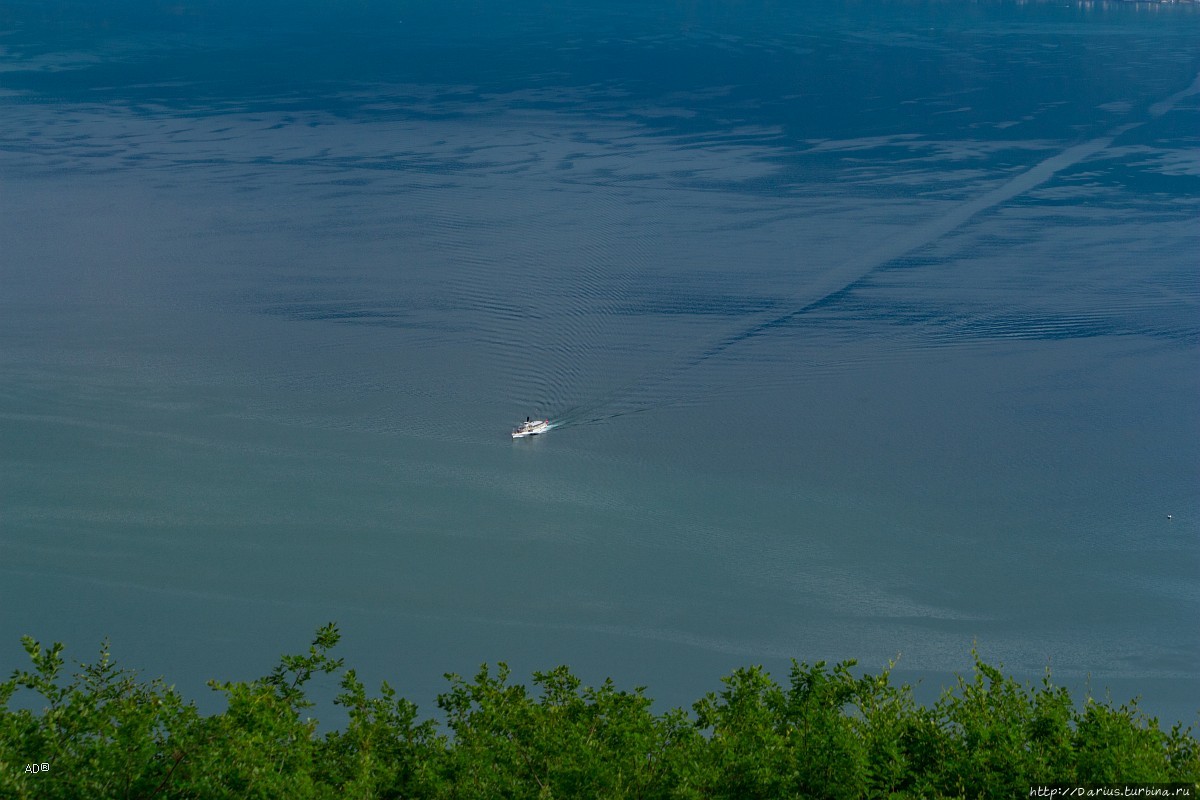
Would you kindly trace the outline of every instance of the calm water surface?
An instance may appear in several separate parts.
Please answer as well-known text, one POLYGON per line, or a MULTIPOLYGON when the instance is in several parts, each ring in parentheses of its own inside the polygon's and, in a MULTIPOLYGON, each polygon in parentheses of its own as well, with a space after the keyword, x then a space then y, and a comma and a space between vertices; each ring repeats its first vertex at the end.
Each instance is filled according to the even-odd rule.
POLYGON ((870 671, 899 656, 898 674, 933 694, 978 651, 1027 680, 1049 667, 1078 691, 1142 697, 1151 712, 1194 722, 1200 696, 1200 316, 1200 13, 1197 6, 1119 3, 458 3, 256 4, 253 11, 216 1, 150 9, 140 3, 8 3, 0 12, 0 662, 20 664, 19 635, 66 641, 80 659, 107 635, 119 657, 202 697, 204 679, 261 675, 331 618, 346 632, 343 656, 373 682, 386 677, 428 710, 445 673, 504 658, 521 674, 567 662, 589 680, 645 685, 664 705, 692 702, 735 665, 856 658, 870 671), (549 436, 513 443, 507 431, 527 415, 547 415, 560 424, 549 436))

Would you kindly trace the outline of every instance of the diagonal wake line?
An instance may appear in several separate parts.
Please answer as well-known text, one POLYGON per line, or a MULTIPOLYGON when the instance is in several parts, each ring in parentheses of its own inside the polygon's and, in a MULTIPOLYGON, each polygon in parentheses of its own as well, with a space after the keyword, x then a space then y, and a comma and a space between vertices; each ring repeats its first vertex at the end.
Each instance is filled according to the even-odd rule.
MULTIPOLYGON (((977 215, 1032 190, 1062 171, 1107 148, 1120 136, 1146 123, 1142 121, 1123 124, 1101 136, 1071 147, 1039 163, 1000 186, 974 199, 961 204, 941 216, 896 237, 857 257, 849 260, 827 273, 806 289, 807 303, 798 297, 793 298, 798 306, 787 312, 756 323, 721 340, 682 366, 681 370, 691 368, 739 343, 804 314, 849 288, 889 262, 934 242, 960 227, 977 215)), ((1161 117, 1189 96, 1200 94, 1200 73, 1189 86, 1150 106, 1148 112, 1151 118, 1161 117)))
MULTIPOLYGON (((661 384, 741 343, 803 315, 850 288, 878 269, 903 256, 933 243, 962 226, 974 217, 1034 189, 1062 171, 1109 147, 1118 137, 1145 124, 1144 120, 1117 126, 1101 136, 1070 147, 1046 159, 977 198, 962 203, 936 218, 915 227, 859 255, 851 257, 806 286, 803 292, 792 296, 791 310, 762 319, 721 339, 701 352, 685 360, 676 369, 653 376, 644 376, 608 394, 597 403, 572 409, 572 425, 608 419, 612 414, 595 420, 579 419, 609 404, 617 396, 661 384)), ((1200 93, 1200 73, 1190 86, 1150 106, 1147 112, 1152 119, 1170 112, 1182 99, 1200 93)))
POLYGON ((1198 74, 1192 84, 1188 87, 1151 106, 1149 110, 1150 115, 1155 118, 1159 117, 1173 109, 1180 100, 1192 95, 1200 94, 1200 74, 1198 74))
POLYGON ((963 225, 977 215, 1032 190, 1061 171, 1108 147, 1120 135, 1143 123, 1132 123, 1117 128, 1105 135, 1071 147, 1047 159, 979 197, 961 204, 939 217, 909 230, 866 252, 843 263, 806 288, 805 295, 812 299, 790 311, 756 323, 752 326, 728 336, 689 361, 684 368, 690 368, 723 352, 734 345, 788 322, 808 312, 848 289, 887 263, 935 242, 963 225))

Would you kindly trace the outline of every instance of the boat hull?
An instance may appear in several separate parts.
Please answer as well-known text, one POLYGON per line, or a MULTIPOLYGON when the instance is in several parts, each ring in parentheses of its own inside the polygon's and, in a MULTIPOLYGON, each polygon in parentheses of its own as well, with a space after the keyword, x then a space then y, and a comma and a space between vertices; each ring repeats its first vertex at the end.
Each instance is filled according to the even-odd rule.
POLYGON ((548 419, 528 422, 523 424, 512 432, 512 438, 515 439, 531 437, 550 430, 550 423, 548 419))

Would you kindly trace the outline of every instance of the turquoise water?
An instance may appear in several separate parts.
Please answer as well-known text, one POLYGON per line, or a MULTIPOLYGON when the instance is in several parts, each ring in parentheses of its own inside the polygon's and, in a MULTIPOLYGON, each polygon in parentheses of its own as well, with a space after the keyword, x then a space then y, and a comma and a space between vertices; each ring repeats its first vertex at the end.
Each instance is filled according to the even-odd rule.
POLYGON ((665 705, 694 701, 733 665, 856 657, 870 671, 899 656, 897 673, 931 694, 980 654, 1033 681, 1049 666, 1074 687, 1131 697, 1170 719, 1194 720, 1200 694, 1200 408, 1200 290, 1200 15, 1192 4, 904 3, 486 5, 360 3, 349 7, 201 4, 151 11, 139 4, 8 4, 0 25, 0 657, 16 667, 21 633, 67 641, 78 658, 108 635, 118 656, 201 696, 204 679, 260 675, 330 618, 342 625, 348 662, 428 707, 445 673, 505 659, 520 673, 568 662, 587 679, 646 685, 665 705), (507 432, 529 414, 558 421, 551 434, 514 443, 507 432))

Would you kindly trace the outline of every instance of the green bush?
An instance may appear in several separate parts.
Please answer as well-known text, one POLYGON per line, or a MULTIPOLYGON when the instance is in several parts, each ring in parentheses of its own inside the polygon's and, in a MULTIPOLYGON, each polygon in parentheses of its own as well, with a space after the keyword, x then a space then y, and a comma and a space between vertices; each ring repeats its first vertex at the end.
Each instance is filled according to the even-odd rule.
POLYGON ((45 648, 29 637, 22 640, 31 664, 0 685, 0 798, 289 798, 531 798, 1007 798, 1025 796, 1033 783, 1200 783, 1200 746, 1189 727, 1164 731, 1133 702, 1121 705, 1089 698, 1080 707, 1046 675, 1038 689, 1020 683, 976 657, 973 671, 929 708, 916 704, 909 686, 891 684, 890 671, 855 677, 852 660, 832 666, 794 662, 785 687, 758 666, 736 670, 691 708, 655 713, 643 688, 619 691, 610 679, 598 687, 587 687, 565 667, 534 674, 530 686, 513 682, 507 665, 483 666, 472 680, 448 674, 449 689, 437 699, 442 719, 419 719, 417 707, 384 682, 376 697, 331 652, 340 638, 333 624, 319 629, 307 653, 285 656, 270 674, 252 681, 209 684, 225 698, 225 711, 205 716, 162 680, 144 681, 113 663, 105 642, 97 660, 65 678, 61 643, 45 648), (334 701, 348 713, 342 729, 320 733, 305 686, 316 674, 341 674, 341 692, 334 701))

